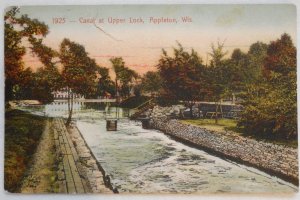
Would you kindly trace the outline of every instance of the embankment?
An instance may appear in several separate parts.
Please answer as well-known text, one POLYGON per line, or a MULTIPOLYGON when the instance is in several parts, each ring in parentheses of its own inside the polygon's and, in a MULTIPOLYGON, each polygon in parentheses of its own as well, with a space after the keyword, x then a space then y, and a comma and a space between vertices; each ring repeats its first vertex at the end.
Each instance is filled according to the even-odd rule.
POLYGON ((70 127, 68 127, 68 131, 70 135, 70 137, 81 159, 81 164, 85 164, 81 166, 81 167, 87 179, 88 179, 93 191, 93 193, 118 193, 118 190, 112 186, 110 179, 110 176, 106 174, 105 170, 103 168, 97 160, 93 153, 87 144, 85 140, 75 123, 72 123, 70 127), (110 188, 109 189, 110 191, 109 192, 106 188, 110 188), (105 188, 103 186, 107 187, 105 188), (99 179, 101 178, 102 180, 99 179))
POLYGON ((297 149, 256 140, 227 132, 223 132, 221 133, 207 130, 203 128, 191 125, 181 123, 181 122, 175 119, 169 120, 163 117, 164 118, 152 118, 150 122, 151 129, 152 128, 158 129, 178 140, 182 142, 187 143, 223 158, 229 159, 239 163, 254 167, 273 175, 275 175, 294 184, 299 185, 298 172, 298 154, 297 149))
POLYGON ((41 139, 42 134, 47 122, 47 118, 43 117, 36 116, 26 112, 21 111, 14 109, 5 109, 5 146, 4 153, 5 157, 4 162, 4 189, 9 192, 15 193, 20 191, 22 185, 23 179, 28 171, 32 167, 34 159, 32 159, 35 153, 41 139))
POLYGON ((74 123, 69 126, 65 126, 63 119, 54 118, 55 132, 55 141, 62 157, 62 167, 60 167, 61 175, 59 179, 62 183, 66 183, 66 189, 62 192, 75 193, 103 193, 107 194, 115 192, 112 187, 105 173, 102 168, 97 162, 94 156, 85 142, 81 134, 74 123))

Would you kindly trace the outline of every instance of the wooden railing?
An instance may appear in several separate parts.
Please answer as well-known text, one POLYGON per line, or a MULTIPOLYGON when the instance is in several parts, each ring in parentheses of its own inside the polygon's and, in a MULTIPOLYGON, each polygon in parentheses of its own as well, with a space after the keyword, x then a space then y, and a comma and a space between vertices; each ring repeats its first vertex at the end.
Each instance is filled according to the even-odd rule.
POLYGON ((154 99, 151 99, 147 101, 135 108, 134 109, 134 110, 138 110, 129 117, 132 119, 136 119, 144 112, 149 109, 153 108, 155 104, 154 99))

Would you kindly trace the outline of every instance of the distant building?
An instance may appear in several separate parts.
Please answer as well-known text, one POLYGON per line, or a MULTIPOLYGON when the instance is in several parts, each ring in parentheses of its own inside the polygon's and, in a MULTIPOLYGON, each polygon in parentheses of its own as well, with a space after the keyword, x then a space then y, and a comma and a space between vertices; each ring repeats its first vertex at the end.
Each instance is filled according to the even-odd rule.
MULTIPOLYGON (((57 91, 54 91, 52 94, 54 95, 54 99, 68 99, 68 88, 63 88, 57 91)), ((79 94, 74 93, 73 96, 74 99, 84 99, 84 96, 79 94)))

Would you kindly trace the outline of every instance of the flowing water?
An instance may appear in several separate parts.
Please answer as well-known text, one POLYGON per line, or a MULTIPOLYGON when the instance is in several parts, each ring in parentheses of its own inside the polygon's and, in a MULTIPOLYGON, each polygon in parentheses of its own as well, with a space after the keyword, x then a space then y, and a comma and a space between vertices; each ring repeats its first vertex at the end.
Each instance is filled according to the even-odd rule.
MULTIPOLYGON (((228 192, 262 192, 266 193, 283 192, 297 192, 297 187, 278 178, 266 174, 256 169, 248 167, 213 156, 205 152, 185 145, 173 140, 159 131, 155 130, 144 130, 139 122, 131 121, 125 118, 118 121, 118 130, 114 132, 110 132, 106 131, 106 124, 104 116, 115 116, 115 108, 109 108, 103 105, 99 107, 81 103, 74 107, 75 111, 74 115, 77 125, 88 145, 97 159, 111 179, 113 186, 117 188, 120 193, 132 192, 137 193, 205 193, 228 192)), ((57 105, 54 104, 34 109, 27 107, 29 110, 51 116, 66 116, 65 108, 65 104, 57 105)), ((130 112, 127 110, 120 110, 119 116, 126 116, 130 112)))

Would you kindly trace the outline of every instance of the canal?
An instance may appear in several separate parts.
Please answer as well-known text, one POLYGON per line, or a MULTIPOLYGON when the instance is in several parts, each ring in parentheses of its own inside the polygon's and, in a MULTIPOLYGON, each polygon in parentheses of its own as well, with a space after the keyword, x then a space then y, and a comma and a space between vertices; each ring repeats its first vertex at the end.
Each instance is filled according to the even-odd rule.
MULTIPOLYGON (((277 192, 281 193, 297 191, 297 187, 276 177, 267 174, 256 169, 235 163, 209 154, 201 150, 190 147, 176 141, 156 130, 146 130, 142 128, 140 122, 132 121, 126 118, 130 111, 128 110, 120 110, 120 117, 124 117, 118 121, 118 129, 115 133, 106 131, 106 127, 105 116, 114 116, 115 109, 106 105, 99 105, 83 103, 79 103, 74 106, 75 109, 74 116, 77 126, 97 160, 111 178, 112 185, 117 188, 120 193, 219 193, 223 192, 244 193, 249 193, 253 192, 258 193, 272 193, 277 192)), ((66 116, 66 104, 57 104, 53 104, 39 107, 25 107, 22 109, 41 114, 52 116, 66 116)))

